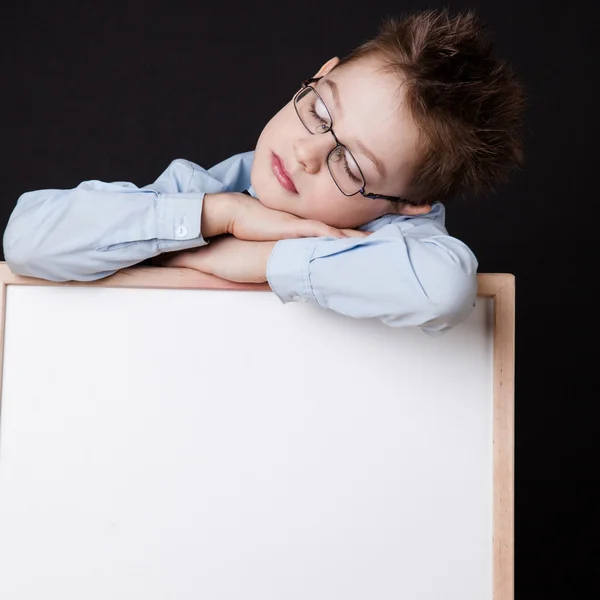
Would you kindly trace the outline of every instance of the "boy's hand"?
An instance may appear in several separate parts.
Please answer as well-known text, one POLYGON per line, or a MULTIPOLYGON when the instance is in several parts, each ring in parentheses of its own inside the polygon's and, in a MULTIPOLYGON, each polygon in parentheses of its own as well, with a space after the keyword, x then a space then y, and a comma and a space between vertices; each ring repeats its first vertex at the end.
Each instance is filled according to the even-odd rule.
POLYGON ((241 240, 260 241, 275 241, 292 238, 329 236, 339 238, 349 237, 342 230, 314 220, 308 220, 286 212, 268 208, 257 199, 242 193, 228 192, 215 194, 205 194, 202 221, 202 234, 206 238, 222 234, 229 234, 241 240))
POLYGON ((164 267, 186 267, 217 276, 223 279, 235 282, 262 283, 267 281, 266 270, 268 259, 276 241, 253 241, 241 240, 229 235, 224 235, 213 239, 208 245, 195 249, 171 253, 164 253, 155 259, 154 264, 164 267))
MULTIPOLYGON (((234 282, 263 283, 267 281, 266 271, 269 257, 277 241, 255 241, 241 240, 231 235, 224 235, 215 238, 207 245, 195 249, 163 254, 154 258, 153 264, 164 267, 181 267, 190 268, 234 282)), ((344 230, 352 237, 365 237, 371 233, 353 230, 344 230)))

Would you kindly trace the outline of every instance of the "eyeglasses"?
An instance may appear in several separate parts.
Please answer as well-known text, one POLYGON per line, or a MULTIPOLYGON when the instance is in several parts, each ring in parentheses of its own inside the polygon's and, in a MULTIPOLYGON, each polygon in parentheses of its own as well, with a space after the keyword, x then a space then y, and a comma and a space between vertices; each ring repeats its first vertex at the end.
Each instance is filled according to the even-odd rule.
POLYGON ((323 134, 329 132, 333 135, 336 145, 327 156, 327 166, 336 185, 345 196, 352 196, 359 193, 366 198, 379 199, 400 202, 408 202, 405 198, 369 193, 365 192, 366 181, 363 174, 357 162, 348 148, 340 143, 332 129, 333 120, 323 100, 315 88, 310 85, 323 77, 305 79, 302 83, 302 87, 294 97, 294 106, 297 114, 304 127, 312 134, 323 134))

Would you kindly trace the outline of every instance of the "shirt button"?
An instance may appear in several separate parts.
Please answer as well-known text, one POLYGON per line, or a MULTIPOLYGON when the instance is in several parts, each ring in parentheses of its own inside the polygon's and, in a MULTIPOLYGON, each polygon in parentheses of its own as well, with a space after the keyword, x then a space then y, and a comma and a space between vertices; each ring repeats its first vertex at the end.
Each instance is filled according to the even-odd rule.
POLYGON ((188 228, 184 225, 180 225, 178 228, 176 233, 177 237, 182 238, 186 237, 188 233, 188 228))

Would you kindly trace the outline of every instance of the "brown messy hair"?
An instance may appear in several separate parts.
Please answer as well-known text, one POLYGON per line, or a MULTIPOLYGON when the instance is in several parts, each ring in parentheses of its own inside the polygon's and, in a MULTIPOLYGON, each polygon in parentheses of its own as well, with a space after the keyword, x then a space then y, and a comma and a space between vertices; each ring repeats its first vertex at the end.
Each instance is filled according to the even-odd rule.
POLYGON ((376 36, 356 48, 341 60, 337 68, 367 56, 374 56, 382 60, 381 73, 399 75, 407 107, 419 131, 421 159, 408 190, 404 194, 409 204, 420 205, 447 200, 460 193, 491 194, 499 183, 507 180, 509 171, 523 166, 524 158, 520 133, 525 102, 523 87, 507 62, 492 56, 493 42, 485 36, 484 26, 472 10, 453 15, 446 8, 425 10, 384 19, 376 36))

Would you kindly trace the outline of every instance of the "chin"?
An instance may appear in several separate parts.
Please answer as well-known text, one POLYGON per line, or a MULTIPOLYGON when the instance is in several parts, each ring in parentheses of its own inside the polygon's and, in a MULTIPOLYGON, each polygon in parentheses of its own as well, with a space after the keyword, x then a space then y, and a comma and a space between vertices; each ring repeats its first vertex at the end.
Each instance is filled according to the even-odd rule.
POLYGON ((269 197, 268 189, 269 187, 266 181, 265 182, 265 177, 253 171, 251 174, 251 184, 253 188, 258 199, 262 202, 269 197))
POLYGON ((294 214, 291 209, 292 207, 291 203, 282 201, 281 192, 279 187, 267 187, 261 196, 257 189, 257 194, 261 201, 261 203, 269 208, 294 214))
POLYGON ((267 192, 261 192, 255 188, 258 197, 263 205, 269 208, 277 210, 282 210, 277 204, 277 202, 272 201, 272 196, 267 192))

